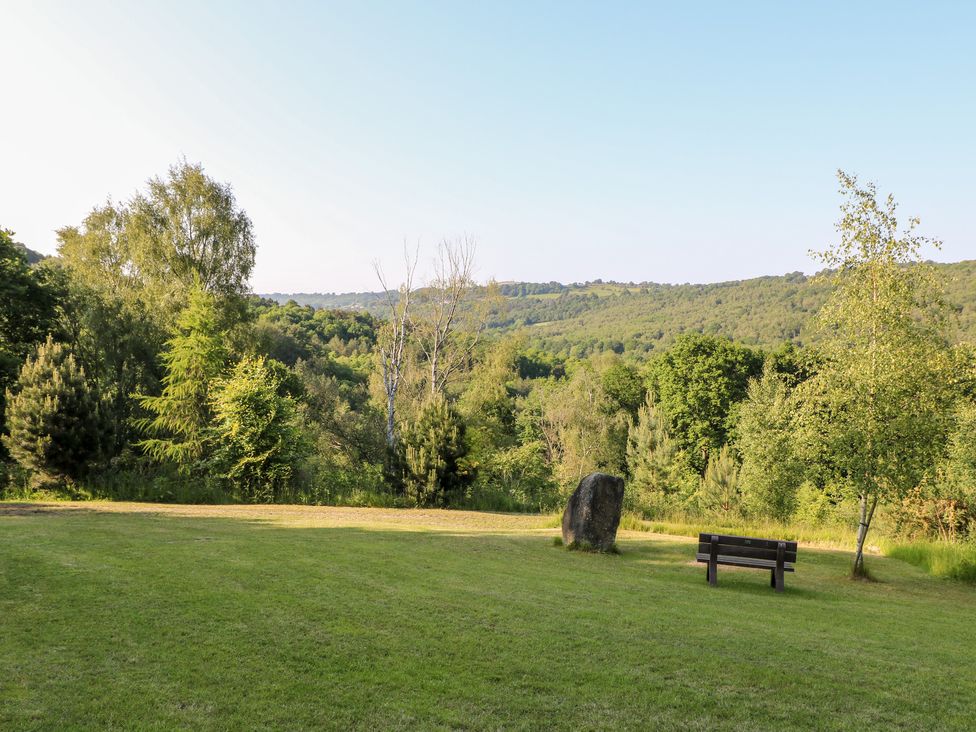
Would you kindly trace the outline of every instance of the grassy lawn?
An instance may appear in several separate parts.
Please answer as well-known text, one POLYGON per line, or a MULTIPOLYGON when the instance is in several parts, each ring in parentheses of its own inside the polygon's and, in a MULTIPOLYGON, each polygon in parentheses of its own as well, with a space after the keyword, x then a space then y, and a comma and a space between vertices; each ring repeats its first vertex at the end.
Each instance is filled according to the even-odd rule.
POLYGON ((187 508, 92 504, 49 509, 0 504, 0 728, 13 730, 90 728, 161 729, 327 728, 684 729, 972 729, 976 711, 976 587, 927 576, 922 570, 892 558, 870 558, 875 584, 847 581, 848 553, 801 549, 797 571, 781 596, 771 592, 766 572, 720 568, 718 588, 708 588, 690 540, 631 531, 620 535, 620 557, 572 553, 552 546, 545 519, 456 512, 270 507, 187 508))

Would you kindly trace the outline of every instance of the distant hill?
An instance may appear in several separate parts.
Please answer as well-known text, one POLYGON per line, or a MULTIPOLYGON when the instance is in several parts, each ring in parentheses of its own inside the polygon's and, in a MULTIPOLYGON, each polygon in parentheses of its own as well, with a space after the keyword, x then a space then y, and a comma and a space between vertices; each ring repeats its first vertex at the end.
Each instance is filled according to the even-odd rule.
MULTIPOLYGON (((810 321, 826 298, 827 285, 821 280, 798 273, 710 284, 619 283, 598 281, 568 285, 557 283, 504 283, 499 287, 505 298, 504 312, 491 327, 500 333, 524 328, 532 344, 563 356, 586 356, 606 349, 639 357, 667 345, 681 332, 702 332, 728 336, 739 342, 770 348, 788 341, 800 344, 811 340, 810 321)), ((958 340, 976 342, 976 260, 937 265, 946 277, 946 294, 956 313, 958 340)), ((263 296, 282 302, 290 300, 320 308, 363 309, 382 316, 382 292, 340 294, 274 293, 263 296)))
POLYGON ((47 258, 47 255, 42 254, 33 250, 18 242, 14 242, 14 246, 18 248, 26 254, 29 264, 33 265, 47 258))

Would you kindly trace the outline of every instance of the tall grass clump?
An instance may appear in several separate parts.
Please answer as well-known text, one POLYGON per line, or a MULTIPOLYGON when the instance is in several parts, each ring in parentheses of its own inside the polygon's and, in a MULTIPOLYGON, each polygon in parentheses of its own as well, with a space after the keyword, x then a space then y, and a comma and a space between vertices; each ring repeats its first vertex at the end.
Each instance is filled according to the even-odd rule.
POLYGON ((919 566, 934 576, 976 583, 976 544, 971 544, 936 542, 914 542, 906 544, 895 544, 885 550, 888 556, 919 566))

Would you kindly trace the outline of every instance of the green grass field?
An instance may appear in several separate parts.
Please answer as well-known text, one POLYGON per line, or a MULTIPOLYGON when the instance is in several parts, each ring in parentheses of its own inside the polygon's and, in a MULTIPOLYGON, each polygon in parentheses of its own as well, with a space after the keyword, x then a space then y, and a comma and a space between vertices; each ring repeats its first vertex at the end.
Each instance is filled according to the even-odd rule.
POLYGON ((848 580, 849 554, 801 548, 798 570, 781 596, 771 592, 766 572, 720 568, 720 587, 708 588, 690 540, 635 532, 619 535, 620 556, 591 555, 555 548, 545 518, 456 512, 280 507, 159 507, 131 504, 74 504, 63 508, 0 504, 0 728, 5 729, 445 729, 973 729, 976 710, 976 587, 936 578, 896 558, 872 557, 874 584, 848 580))

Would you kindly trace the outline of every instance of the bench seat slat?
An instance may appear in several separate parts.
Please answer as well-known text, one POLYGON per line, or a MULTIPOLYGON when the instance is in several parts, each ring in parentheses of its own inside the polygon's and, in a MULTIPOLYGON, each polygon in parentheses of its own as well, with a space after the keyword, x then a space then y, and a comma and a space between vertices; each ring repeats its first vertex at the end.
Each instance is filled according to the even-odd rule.
MULTIPOLYGON (((719 554, 717 557, 717 563, 723 565, 749 567, 753 568, 774 569, 777 565, 775 559, 771 560, 767 559, 759 559, 744 557, 719 554)), ((696 554, 697 562, 708 563, 710 558, 710 554, 700 552, 696 554)), ((784 562, 784 571, 791 572, 795 572, 794 567, 792 562, 784 562)))
MULTIPOLYGON (((776 550, 780 541, 772 539, 765 539, 703 532, 699 534, 699 544, 710 544, 712 536, 718 536, 720 544, 735 546, 742 546, 776 550)), ((796 552, 798 548, 798 542, 794 541, 784 541, 786 550, 792 552, 796 552)))

